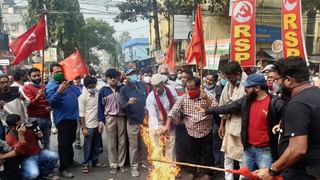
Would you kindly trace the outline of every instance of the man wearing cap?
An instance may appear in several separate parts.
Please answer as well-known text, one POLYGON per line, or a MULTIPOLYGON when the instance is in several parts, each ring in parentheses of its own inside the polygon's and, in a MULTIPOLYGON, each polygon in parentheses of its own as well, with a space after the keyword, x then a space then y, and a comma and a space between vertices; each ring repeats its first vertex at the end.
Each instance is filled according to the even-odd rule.
MULTIPOLYGON (((154 146, 160 146, 159 141, 160 136, 159 131, 165 124, 167 120, 167 116, 169 112, 173 106, 178 96, 176 92, 172 87, 164 85, 161 74, 154 74, 151 79, 151 85, 153 86, 153 90, 149 94, 146 101, 146 107, 148 111, 149 117, 148 124, 150 131, 150 136, 154 146)), ((175 160, 175 130, 171 129, 168 133, 169 140, 165 146, 165 155, 168 160, 173 161, 175 160)))
POLYGON ((127 78, 128 82, 120 91, 120 104, 122 109, 127 116, 127 131, 129 142, 129 153, 131 169, 131 173, 134 178, 140 175, 138 168, 138 164, 142 157, 139 157, 139 153, 141 156, 141 147, 143 147, 142 143, 142 139, 140 137, 140 126, 143 122, 147 95, 146 87, 144 83, 138 81, 137 71, 133 69, 129 69, 126 73, 127 78))
POLYGON ((248 167, 252 171, 256 170, 255 167, 261 168, 270 167, 273 160, 277 158, 277 136, 272 133, 273 126, 279 123, 284 102, 277 96, 271 97, 268 92, 266 81, 263 75, 259 74, 251 74, 243 83, 246 92, 246 96, 228 105, 210 108, 207 109, 199 108, 199 110, 208 114, 214 113, 219 114, 226 114, 238 112, 242 112, 242 116, 241 139, 244 146, 244 153, 243 157, 244 161, 244 166, 248 167))

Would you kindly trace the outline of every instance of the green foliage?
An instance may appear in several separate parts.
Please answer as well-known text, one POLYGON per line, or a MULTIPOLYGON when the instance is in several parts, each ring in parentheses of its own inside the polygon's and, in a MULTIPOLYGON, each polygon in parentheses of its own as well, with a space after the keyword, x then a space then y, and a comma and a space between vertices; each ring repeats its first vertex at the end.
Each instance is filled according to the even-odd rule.
POLYGON ((80 6, 77 0, 70 0, 66 1, 62 0, 28 0, 29 5, 28 9, 29 15, 29 20, 28 25, 31 25, 38 21, 40 13, 44 12, 43 5, 44 2, 46 6, 48 37, 56 39, 59 41, 59 46, 67 56, 74 52, 76 47, 82 49, 84 45, 81 39, 82 34, 80 29, 85 25, 83 16, 80 11, 80 6))
MULTIPOLYGON (((66 57, 73 53, 77 47, 82 54, 82 56, 86 59, 87 63, 99 64, 98 58, 91 53, 90 54, 90 49, 95 47, 100 50, 102 49, 107 51, 115 57, 117 57, 115 47, 117 43, 115 39, 113 38, 114 30, 108 23, 90 18, 85 22, 84 18, 80 10, 80 6, 78 0, 28 0, 29 21, 26 23, 29 27, 38 21, 42 12, 44 12, 43 7, 44 2, 46 6, 48 37, 58 40, 58 49, 62 50, 66 57)), ((114 59, 115 62, 118 59, 114 59)))
MULTIPOLYGON (((89 18, 87 19, 86 20, 86 24, 84 28, 83 29, 83 37, 86 44, 86 49, 96 48, 99 50, 104 50, 108 52, 110 54, 111 58, 111 62, 110 63, 114 66, 118 65, 117 64, 117 57, 120 52, 118 51, 119 44, 115 39, 113 36, 115 32, 114 28, 111 26, 106 22, 101 20, 97 20, 94 18, 89 18)), ((87 55, 90 62, 91 63, 98 65, 99 63, 96 56, 88 50, 89 54, 87 54, 87 55)))
MULTIPOLYGON (((197 2, 208 3, 209 1, 209 10, 212 14, 216 14, 220 15, 227 14, 229 9, 229 0, 164 0, 162 5, 158 3, 158 7, 157 12, 163 15, 168 18, 170 14, 171 15, 177 14, 182 15, 192 15, 192 13, 195 8, 194 4, 197 4, 197 2)), ((151 0, 127 0, 117 5, 117 6, 120 11, 120 13, 113 19, 117 22, 121 22, 126 21, 133 22, 137 21, 139 17, 142 19, 147 19, 151 20, 153 18, 152 13, 152 4, 151 0)))
POLYGON ((302 0, 302 7, 303 11, 308 12, 316 12, 316 10, 320 10, 320 1, 318 0, 302 0))

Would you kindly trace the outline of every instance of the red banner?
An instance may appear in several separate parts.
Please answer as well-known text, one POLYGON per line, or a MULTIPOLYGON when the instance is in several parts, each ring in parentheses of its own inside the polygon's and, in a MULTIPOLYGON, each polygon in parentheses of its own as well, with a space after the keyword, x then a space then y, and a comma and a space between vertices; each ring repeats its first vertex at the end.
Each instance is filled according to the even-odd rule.
POLYGON ((307 57, 303 35, 302 19, 301 2, 300 0, 282 0, 282 30, 283 58, 286 58, 290 56, 299 56, 303 58, 307 61, 307 57))
POLYGON ((238 61, 241 67, 250 67, 255 66, 255 56, 256 58, 255 48, 255 0, 234 0, 232 4, 231 30, 231 61, 238 61))

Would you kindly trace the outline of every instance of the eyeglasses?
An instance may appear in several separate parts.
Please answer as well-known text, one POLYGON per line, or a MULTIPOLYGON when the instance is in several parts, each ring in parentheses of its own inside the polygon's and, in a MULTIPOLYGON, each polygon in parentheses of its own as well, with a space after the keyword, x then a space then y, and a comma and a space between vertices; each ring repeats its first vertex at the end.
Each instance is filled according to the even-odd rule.
POLYGON ((8 84, 10 82, 8 81, 0 81, 0 84, 8 84))

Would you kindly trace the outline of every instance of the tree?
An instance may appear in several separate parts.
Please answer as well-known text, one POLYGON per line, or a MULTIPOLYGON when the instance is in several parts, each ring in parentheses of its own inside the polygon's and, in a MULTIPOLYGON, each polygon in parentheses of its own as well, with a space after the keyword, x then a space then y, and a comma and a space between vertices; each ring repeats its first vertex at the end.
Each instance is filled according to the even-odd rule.
POLYGON ((107 51, 113 57, 114 64, 116 64, 118 51, 115 47, 117 43, 113 37, 115 30, 110 25, 103 21, 99 21, 93 18, 90 18, 85 21, 83 16, 80 10, 80 6, 78 0, 28 0, 29 21, 28 24, 30 26, 37 22, 40 16, 40 14, 44 12, 43 8, 43 4, 46 4, 47 23, 49 40, 52 39, 58 40, 58 49, 61 49, 66 57, 75 51, 75 48, 78 48, 88 64, 99 64, 98 58, 94 54, 90 53, 90 49, 94 47, 100 50, 102 49, 107 51))
POLYGON ((115 31, 113 27, 111 26, 106 22, 101 20, 97 20, 94 18, 89 18, 87 19, 86 20, 86 24, 82 30, 83 34, 83 41, 85 42, 86 56, 89 59, 90 63, 97 64, 98 64, 97 58, 92 54, 90 50, 91 48, 95 48, 98 50, 104 50, 110 54, 111 58, 111 64, 115 66, 118 64, 117 59, 119 52, 117 48, 119 43, 115 40, 114 35, 115 31))
MULTIPOLYGON (((117 22, 129 21, 130 22, 136 22, 138 18, 145 19, 149 20, 149 21, 153 20, 155 33, 156 49, 160 49, 160 38, 158 18, 158 14, 162 14, 169 19, 171 15, 177 14, 186 15, 192 15, 192 14, 196 7, 195 3, 196 4, 206 0, 164 0, 163 4, 157 3, 157 0, 127 0, 117 5, 117 6, 120 11, 120 13, 113 19, 117 22)), ((213 14, 227 14, 229 5, 229 0, 210 0, 209 10, 213 14)))
POLYGON ((118 9, 121 11, 114 19, 115 22, 119 22, 119 21, 123 22, 127 20, 127 21, 132 22, 136 22, 138 17, 142 19, 148 19, 149 21, 153 20, 154 22, 154 26, 156 38, 156 49, 161 49, 160 43, 160 39, 158 13, 160 11, 159 6, 160 6, 157 2, 157 0, 128 0, 126 1, 121 3, 117 5, 118 9))
POLYGON ((45 12, 47 15, 47 19, 48 37, 60 41, 58 46, 64 53, 66 57, 74 52, 75 48, 79 48, 83 53, 83 48, 84 46, 83 41, 81 41, 82 34, 81 29, 85 25, 83 16, 80 11, 80 6, 78 0, 70 0, 66 1, 62 0, 28 0, 28 4, 29 20, 27 24, 29 27, 33 24, 38 20, 41 13, 45 12), (46 6, 46 11, 44 11, 43 7, 44 3, 46 6))
POLYGON ((121 33, 119 37, 118 41, 121 45, 127 41, 131 39, 131 36, 129 32, 127 31, 125 31, 121 33))

